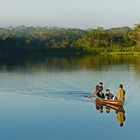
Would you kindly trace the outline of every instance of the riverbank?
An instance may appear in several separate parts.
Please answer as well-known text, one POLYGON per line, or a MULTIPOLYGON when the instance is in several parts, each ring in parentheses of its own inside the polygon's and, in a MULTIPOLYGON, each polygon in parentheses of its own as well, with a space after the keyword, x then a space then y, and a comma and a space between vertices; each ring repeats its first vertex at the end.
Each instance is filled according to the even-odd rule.
POLYGON ((97 55, 129 55, 140 56, 140 47, 133 47, 125 48, 125 49, 121 47, 111 47, 103 48, 105 47, 95 48, 88 48, 84 49, 86 48, 70 47, 66 47, 68 48, 58 48, 48 49, 43 51, 33 52, 29 51, 20 53, 12 52, 4 53, 0 53, 0 57, 2 58, 3 57, 21 57, 25 58, 23 57, 38 56, 68 56, 72 57, 77 56, 92 55, 96 56, 97 55))
POLYGON ((111 52, 107 54, 114 55, 129 55, 140 56, 140 52, 111 52))

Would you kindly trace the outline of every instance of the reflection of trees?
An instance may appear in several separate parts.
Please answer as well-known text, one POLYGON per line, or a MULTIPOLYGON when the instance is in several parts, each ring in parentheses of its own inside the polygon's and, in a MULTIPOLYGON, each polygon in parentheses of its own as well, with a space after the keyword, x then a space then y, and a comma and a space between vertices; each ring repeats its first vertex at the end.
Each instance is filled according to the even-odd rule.
POLYGON ((140 73, 140 59, 138 59, 140 58, 136 59, 135 64, 135 68, 138 73, 140 73))
POLYGON ((52 56, 48 57, 44 56, 31 56, 17 57, 1 57, 0 60, 0 67, 1 71, 3 70, 7 71, 11 71, 16 69, 29 70, 51 71, 55 71, 75 70, 83 69, 92 70, 97 70, 108 69, 110 65, 128 65, 128 67, 133 64, 140 73, 140 62, 139 58, 130 56, 120 56, 116 55, 118 56, 80 56, 74 57, 70 56, 64 57, 56 57, 52 56))

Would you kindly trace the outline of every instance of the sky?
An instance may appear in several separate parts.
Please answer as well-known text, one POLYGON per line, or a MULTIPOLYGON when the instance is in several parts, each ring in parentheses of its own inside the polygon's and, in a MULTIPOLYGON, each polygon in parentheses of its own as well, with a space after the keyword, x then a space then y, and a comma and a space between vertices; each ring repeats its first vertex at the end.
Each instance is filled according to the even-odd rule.
POLYGON ((109 28, 114 27, 129 26, 133 28, 134 24, 140 23, 140 0, 0 0, 0 25, 1 27, 10 26, 18 26, 22 25, 31 26, 45 26, 54 27, 77 28, 81 28, 83 29, 99 27, 109 28))

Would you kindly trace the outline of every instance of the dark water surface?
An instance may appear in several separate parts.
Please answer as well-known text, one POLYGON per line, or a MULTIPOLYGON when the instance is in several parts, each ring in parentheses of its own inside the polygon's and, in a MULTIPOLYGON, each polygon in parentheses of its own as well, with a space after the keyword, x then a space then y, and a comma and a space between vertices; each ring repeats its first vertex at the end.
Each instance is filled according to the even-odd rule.
POLYGON ((110 139, 117 140, 117 139, 122 140, 126 139, 129 140, 136 140, 140 139, 140 90, 139 92, 140 84, 140 57, 128 56, 105 56, 63 57, 43 57, 35 56, 29 57, 29 56, 25 58, 19 57, 12 57, 10 58, 0 57, 0 139, 3 140, 75 140, 102 139, 106 140, 110 139), (94 102, 84 97, 90 95, 95 85, 101 81, 104 83, 104 89, 109 88, 114 95, 117 88, 120 83, 123 83, 126 90, 126 102, 124 106, 125 112, 124 114, 125 118, 123 123, 123 127, 120 127, 117 117, 116 111, 112 109, 110 113, 106 113, 106 109, 105 106, 103 114, 96 110, 94 102))

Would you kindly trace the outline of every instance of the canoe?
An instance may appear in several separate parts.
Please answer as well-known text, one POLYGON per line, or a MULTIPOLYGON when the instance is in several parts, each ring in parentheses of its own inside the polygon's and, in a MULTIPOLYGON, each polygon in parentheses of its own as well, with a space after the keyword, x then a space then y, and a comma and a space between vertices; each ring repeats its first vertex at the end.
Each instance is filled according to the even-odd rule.
POLYGON ((99 99, 102 104, 106 105, 107 104, 120 106, 124 105, 124 100, 111 100, 103 99, 99 97, 96 95, 94 96, 99 99))
POLYGON ((107 104, 103 104, 103 106, 107 107, 114 110, 118 112, 122 112, 125 113, 125 111, 123 107, 123 105, 119 105, 107 104))

